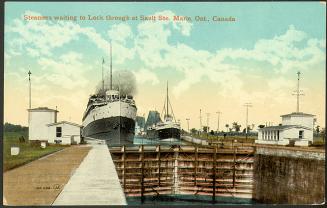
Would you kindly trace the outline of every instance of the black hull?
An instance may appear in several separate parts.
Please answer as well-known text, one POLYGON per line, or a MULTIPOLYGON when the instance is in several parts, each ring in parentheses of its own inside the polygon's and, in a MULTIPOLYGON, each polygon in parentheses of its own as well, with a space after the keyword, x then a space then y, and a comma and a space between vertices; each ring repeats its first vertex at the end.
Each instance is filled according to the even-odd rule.
POLYGON ((180 129, 174 128, 167 128, 163 129, 157 130, 157 136, 160 140, 165 139, 171 138, 180 139, 180 129))
POLYGON ((105 140, 108 145, 115 145, 119 144, 122 145, 129 144, 133 144, 133 142, 135 131, 135 122, 133 119, 124 117, 111 117, 109 118, 105 118, 93 121, 85 127, 83 128, 82 132, 82 136, 87 137, 95 138, 96 139, 105 140))

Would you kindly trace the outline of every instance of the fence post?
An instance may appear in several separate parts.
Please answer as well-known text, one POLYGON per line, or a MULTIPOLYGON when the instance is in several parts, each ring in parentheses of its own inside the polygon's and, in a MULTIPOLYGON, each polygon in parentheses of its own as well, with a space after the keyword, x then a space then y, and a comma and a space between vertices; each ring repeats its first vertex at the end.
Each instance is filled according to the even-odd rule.
POLYGON ((143 205, 144 201, 144 147, 145 146, 141 145, 141 202, 143 205))
POLYGON ((235 175, 236 161, 236 152, 234 147, 233 160, 233 188, 235 188, 235 175))
POLYGON ((195 159, 194 163, 195 161, 194 167, 195 167, 194 182, 194 186, 197 186, 197 173, 198 159, 198 148, 199 147, 195 146, 195 159))
POLYGON ((212 199, 213 203, 215 203, 216 187, 216 159, 217 149, 218 148, 214 147, 214 151, 213 164, 213 194, 212 199))
POLYGON ((126 161, 125 163, 126 159, 125 146, 124 144, 123 147, 123 159, 122 157, 123 161, 123 187, 125 192, 126 186, 126 175, 125 177, 126 173, 126 161))

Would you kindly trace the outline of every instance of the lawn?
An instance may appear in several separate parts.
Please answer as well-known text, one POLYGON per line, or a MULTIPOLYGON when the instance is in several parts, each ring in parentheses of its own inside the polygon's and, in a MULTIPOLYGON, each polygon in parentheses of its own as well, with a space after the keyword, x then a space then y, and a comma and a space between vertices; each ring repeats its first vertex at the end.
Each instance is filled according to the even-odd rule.
POLYGON ((202 139, 214 142, 220 141, 221 142, 231 142, 237 140, 238 142, 253 143, 254 143, 254 140, 258 137, 256 136, 248 136, 248 138, 245 137, 247 136, 235 135, 236 136, 227 135, 225 139, 223 136, 218 136, 218 137, 214 135, 207 134, 203 134, 199 135, 198 134, 194 134, 193 137, 200 139, 202 139))
POLYGON ((62 149, 66 147, 65 146, 53 145, 48 146, 44 149, 38 146, 33 146, 27 142, 27 141, 23 143, 19 142, 19 137, 24 136, 25 140, 27 140, 27 131, 22 131, 20 132, 4 132, 3 139, 3 159, 4 157, 3 166, 3 170, 6 171, 22 165, 37 159, 41 157, 52 153, 62 149), (13 156, 11 156, 11 147, 14 147, 12 146, 19 147, 20 151, 19 155, 13 156))

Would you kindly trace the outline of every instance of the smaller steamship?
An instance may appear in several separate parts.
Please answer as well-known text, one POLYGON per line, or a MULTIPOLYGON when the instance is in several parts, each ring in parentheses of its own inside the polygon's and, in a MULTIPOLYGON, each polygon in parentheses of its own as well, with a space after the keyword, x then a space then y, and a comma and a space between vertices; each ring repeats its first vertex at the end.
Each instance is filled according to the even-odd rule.
POLYGON ((180 140, 180 134, 181 130, 180 123, 176 122, 176 120, 173 111, 170 101, 168 93, 168 81, 167 83, 167 91, 166 98, 164 106, 164 112, 165 110, 163 121, 158 122, 155 126, 154 128, 156 136, 160 140, 169 140, 173 139, 180 140), (169 106, 171 110, 170 112, 169 110, 169 106))

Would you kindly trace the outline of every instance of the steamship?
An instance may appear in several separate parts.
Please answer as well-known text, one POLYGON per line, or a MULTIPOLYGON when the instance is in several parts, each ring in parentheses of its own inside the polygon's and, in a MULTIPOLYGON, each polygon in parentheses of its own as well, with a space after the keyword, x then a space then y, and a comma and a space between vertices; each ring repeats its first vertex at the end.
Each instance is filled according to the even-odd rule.
POLYGON ((83 126, 82 131, 82 137, 89 137, 97 139, 104 140, 109 144, 118 144, 123 145, 128 144, 132 144, 133 142, 135 131, 135 124, 137 108, 133 99, 133 95, 125 95, 120 93, 120 90, 114 90, 112 87, 112 56, 111 52, 112 50, 110 44, 110 87, 107 91, 104 87, 104 80, 102 80, 102 91, 99 93, 90 96, 87 106, 83 116, 82 123, 83 126))
POLYGON ((165 112, 163 121, 157 123, 154 128, 155 129, 157 138, 159 138, 159 140, 180 140, 180 134, 181 130, 180 123, 176 122, 171 105, 169 100, 168 91, 168 81, 167 83, 167 90, 166 101, 164 105, 164 108, 165 112), (171 114, 169 111, 169 105, 171 108, 171 114))

